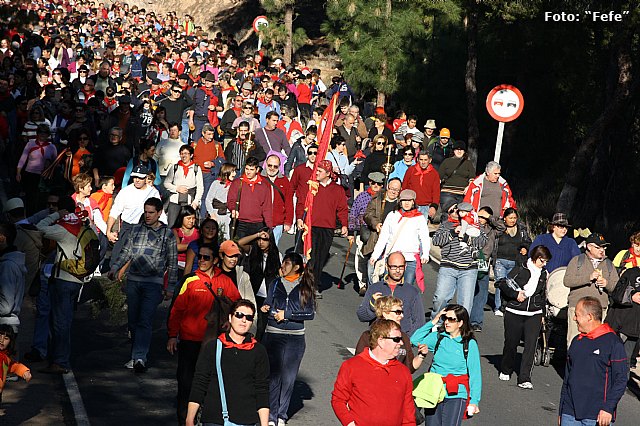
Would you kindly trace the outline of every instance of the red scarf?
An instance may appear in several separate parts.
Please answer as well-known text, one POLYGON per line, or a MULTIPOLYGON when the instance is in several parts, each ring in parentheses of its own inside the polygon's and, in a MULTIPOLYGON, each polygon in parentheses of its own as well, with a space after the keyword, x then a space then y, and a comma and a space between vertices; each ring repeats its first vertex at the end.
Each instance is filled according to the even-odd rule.
MULTIPOLYGON (((224 182, 224 187, 227 188, 229 187, 232 182, 231 180, 227 179, 225 183, 224 182)), ((218 181, 220 181, 222 184, 222 179, 219 178, 218 181)))
MULTIPOLYGON (((218 106, 218 99, 215 95, 212 90, 207 89, 207 88, 203 86, 199 89, 203 91, 209 96, 210 101, 209 105, 218 106)), ((218 126, 218 121, 217 112, 214 110, 208 110, 208 119, 210 124, 214 127, 218 126)))
POLYGON ((401 216, 398 222, 399 222, 404 218, 411 218, 415 217, 422 216, 422 214, 419 210, 415 209, 413 209, 409 211, 405 211, 399 208, 398 212, 399 212, 401 216))
MULTIPOLYGON (((628 249, 629 255, 630 255, 628 259, 624 260, 623 263, 626 264, 631 263, 633 267, 637 267, 638 265, 638 257, 635 255, 633 249, 633 245, 632 247, 628 249)), ((626 265, 623 266, 627 267, 626 265)))
POLYGON ((154 97, 155 100, 155 97, 160 96, 163 92, 162 88, 160 88, 156 90, 150 89, 149 88, 150 92, 150 97, 154 97))
POLYGON ((255 185, 262 182, 262 178, 259 174, 256 176, 256 180, 253 181, 248 179, 244 173, 241 177, 242 182, 243 182, 249 186, 252 192, 254 191, 255 185))
POLYGON ((435 169, 433 167, 430 163, 427 168, 423 170, 419 165, 420 164, 416 164, 414 167, 414 176, 419 176, 420 178, 419 183, 421 187, 423 184, 423 177, 435 169))
POLYGON ((186 178, 188 174, 189 169, 190 165, 191 167, 194 163, 193 159, 190 163, 186 164, 181 160, 179 160, 178 164, 181 166, 184 174, 185 179, 186 178))
POLYGON ((609 333, 616 333, 608 324, 604 323, 599 326, 593 330, 588 333, 580 333, 578 336, 578 341, 585 337, 591 340, 595 339, 609 333))
POLYGON ((257 342, 252 336, 248 342, 244 342, 239 344, 234 342, 231 338, 227 339, 227 333, 223 333, 218 336, 218 338, 223 344, 224 348, 235 348, 241 350, 252 350, 257 342))
POLYGON ((242 108, 233 107, 232 109, 235 113, 237 118, 240 117, 240 116, 242 112, 242 108))
POLYGON ((45 153, 45 149, 50 143, 51 142, 47 141, 41 144, 36 140, 35 142, 36 146, 35 146, 30 149, 28 154, 32 154, 30 153, 37 150, 40 150, 41 155, 44 159, 45 153))
POLYGON ((366 190, 369 195, 373 198, 380 192, 378 191, 373 191, 371 187, 368 187, 370 188, 366 188, 368 189, 366 190))

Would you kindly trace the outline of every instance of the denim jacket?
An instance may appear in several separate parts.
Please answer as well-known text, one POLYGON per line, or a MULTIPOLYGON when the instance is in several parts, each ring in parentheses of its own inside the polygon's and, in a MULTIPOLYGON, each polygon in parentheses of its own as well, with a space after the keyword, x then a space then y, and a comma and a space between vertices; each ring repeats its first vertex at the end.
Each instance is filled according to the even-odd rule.
POLYGON ((315 308, 313 298, 309 299, 304 306, 301 306, 300 295, 300 284, 296 285, 288 295, 282 282, 282 278, 278 276, 269 287, 267 297, 263 304, 270 306, 268 322, 269 326, 285 330, 300 330, 304 328, 304 321, 309 320, 313 320, 315 315, 315 308), (284 321, 279 323, 275 320, 274 315, 278 310, 285 310, 284 321))

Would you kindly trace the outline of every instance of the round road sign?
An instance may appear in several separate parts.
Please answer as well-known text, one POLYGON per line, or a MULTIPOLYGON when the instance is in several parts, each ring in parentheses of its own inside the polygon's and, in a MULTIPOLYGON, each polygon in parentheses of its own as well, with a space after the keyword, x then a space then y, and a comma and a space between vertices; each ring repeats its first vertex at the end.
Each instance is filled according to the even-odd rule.
POLYGON ((254 31, 257 33, 263 30, 269 26, 269 24, 266 16, 259 16, 254 19, 252 26, 254 31))
POLYGON ((515 86, 504 84, 494 87, 489 93, 486 100, 486 107, 491 117, 500 122, 509 122, 515 120, 522 113, 524 105, 524 100, 520 91, 515 86))

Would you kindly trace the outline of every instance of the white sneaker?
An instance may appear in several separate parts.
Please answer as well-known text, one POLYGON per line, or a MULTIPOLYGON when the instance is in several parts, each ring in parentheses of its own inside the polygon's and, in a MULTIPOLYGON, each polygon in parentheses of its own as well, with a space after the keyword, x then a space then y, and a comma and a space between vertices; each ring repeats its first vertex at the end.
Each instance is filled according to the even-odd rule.
POLYGON ((132 358, 131 360, 124 364, 124 367, 128 369, 133 369, 134 367, 134 361, 132 358))
POLYGON ((499 317, 503 317, 504 315, 502 311, 500 310, 496 310, 495 312, 494 310, 494 315, 499 317))
POLYGON ((522 382, 524 383, 519 383, 518 386, 519 387, 523 389, 526 389, 533 390, 533 386, 531 382, 522 382))
POLYGON ((268 426, 276 426, 275 422, 271 421, 269 421, 268 424, 268 426))
POLYGON ((278 421, 277 426, 285 426, 286 424, 285 420, 283 419, 278 419, 278 421))
POLYGON ((510 380, 510 376, 503 373, 500 373, 499 376, 499 380, 504 381, 508 381, 510 380))

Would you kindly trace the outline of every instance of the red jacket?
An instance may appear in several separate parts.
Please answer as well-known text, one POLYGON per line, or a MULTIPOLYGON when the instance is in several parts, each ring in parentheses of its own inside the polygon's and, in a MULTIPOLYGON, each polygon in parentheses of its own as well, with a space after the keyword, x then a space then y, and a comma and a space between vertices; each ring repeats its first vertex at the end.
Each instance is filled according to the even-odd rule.
MULTIPOLYGON (((240 212, 239 220, 244 222, 253 223, 258 223, 263 222, 269 227, 273 227, 273 210, 271 196, 271 187, 268 182, 264 181, 264 177, 258 175, 258 179, 250 184, 245 181, 243 183, 240 197, 239 214, 240 212)), ((241 177, 233 180, 229 188, 227 199, 227 206, 230 211, 236 210, 236 202, 240 185, 245 175, 241 177)))
MULTIPOLYGON (((312 227, 336 229, 336 216, 340 221, 341 225, 346 227, 348 224, 348 212, 347 199, 345 193, 344 188, 334 182, 330 182, 326 187, 320 184, 313 205, 312 217, 311 222, 312 227)), ((296 216, 302 218, 304 207, 304 199, 301 212, 296 211, 296 216)))
POLYGON ((333 410, 343 426, 355 421, 356 425, 396 426, 407 425, 416 425, 414 401, 412 396, 413 386, 411 375, 407 367, 395 359, 390 360, 387 364, 383 365, 371 357, 368 348, 364 351, 343 363, 340 369, 334 385, 331 402, 333 410))
MULTIPOLYGON (((471 203, 476 212, 481 207, 480 203, 485 175, 485 172, 474 179, 465 190, 463 202, 471 203)), ((503 214, 505 209, 510 207, 517 208, 516 203, 513 197, 513 194, 506 180, 500 176, 497 182, 500 184, 502 192, 501 208, 500 217, 503 214)), ((493 213, 497 215, 497 212, 493 213)))
POLYGON ((209 311, 213 302, 214 298, 205 283, 210 283, 214 293, 223 295, 234 301, 240 299, 241 295, 231 279, 227 276, 221 273, 220 269, 215 268, 213 278, 199 270, 185 278, 178 294, 171 308, 167 326, 169 337, 180 337, 180 339, 201 342, 204 337, 207 325, 205 316, 209 311))
POLYGON ((273 208, 273 226, 288 224, 291 225, 293 221, 293 194, 292 187, 289 181, 286 177, 277 177, 274 183, 274 185, 278 187, 282 193, 282 195, 267 181, 268 177, 263 177, 266 183, 269 184, 272 196, 273 208))
POLYGON ((420 168, 419 163, 409 167, 405 174, 402 186, 402 189, 410 189, 416 192, 416 205, 420 206, 433 205, 437 206, 440 202, 440 177, 438 171, 430 164, 426 170, 420 168))
POLYGON ((312 168, 308 168, 306 162, 296 167, 295 166, 291 179, 291 185, 292 193, 296 195, 297 199, 296 208, 296 218, 301 220, 304 209, 304 205, 308 188, 308 182, 311 178, 312 168))

